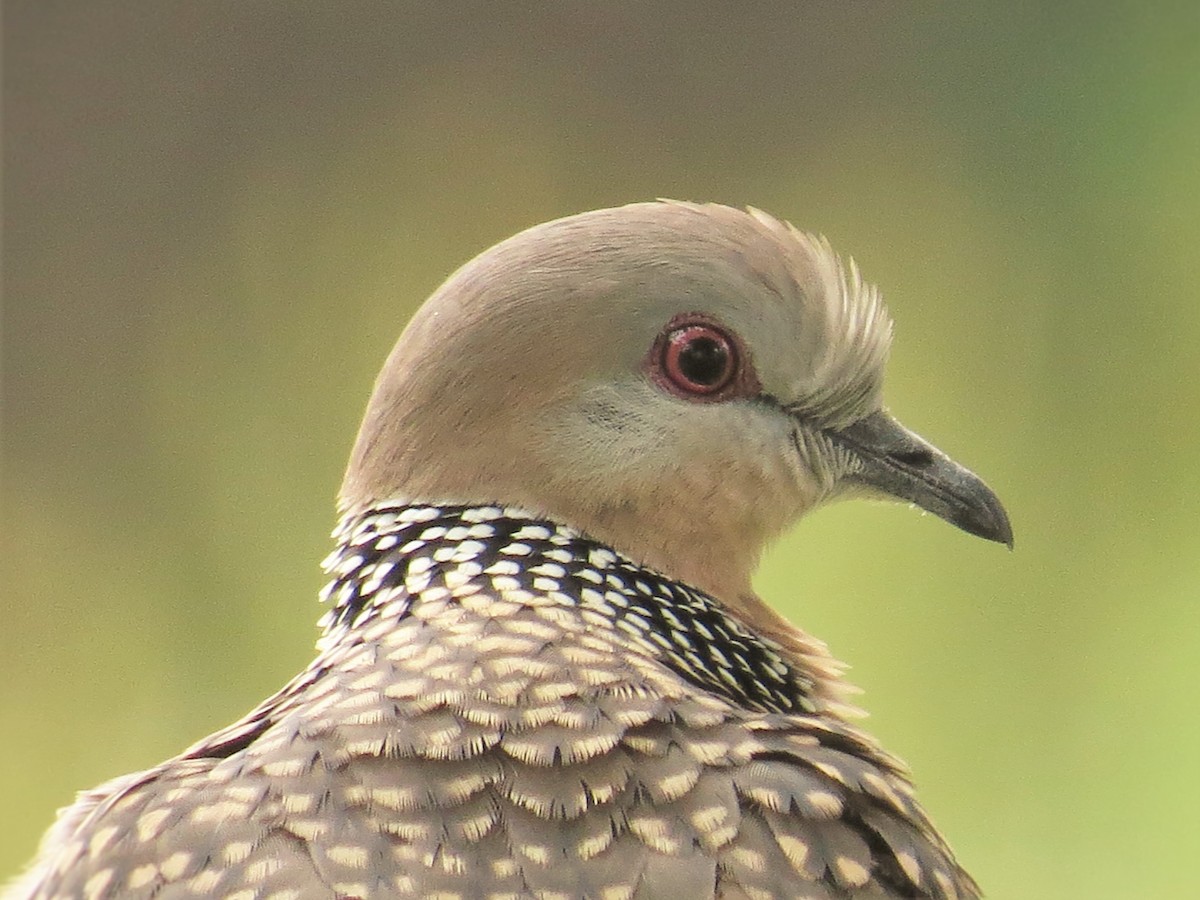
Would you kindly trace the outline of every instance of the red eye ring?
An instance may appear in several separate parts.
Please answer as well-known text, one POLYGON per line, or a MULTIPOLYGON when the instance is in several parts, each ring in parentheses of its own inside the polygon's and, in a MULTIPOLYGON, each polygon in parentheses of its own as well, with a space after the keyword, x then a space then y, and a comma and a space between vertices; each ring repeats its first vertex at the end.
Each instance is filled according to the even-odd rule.
POLYGON ((703 313, 689 313, 676 316, 660 332, 646 359, 646 372, 654 383, 675 396, 696 402, 719 402, 735 396, 749 395, 758 391, 758 384, 749 366, 737 337, 721 324, 703 313))
POLYGON ((732 382, 737 372, 737 353, 732 341, 724 332, 710 325, 696 323, 676 328, 667 334, 662 353, 662 371, 677 389, 685 393, 708 396, 718 393, 732 382))

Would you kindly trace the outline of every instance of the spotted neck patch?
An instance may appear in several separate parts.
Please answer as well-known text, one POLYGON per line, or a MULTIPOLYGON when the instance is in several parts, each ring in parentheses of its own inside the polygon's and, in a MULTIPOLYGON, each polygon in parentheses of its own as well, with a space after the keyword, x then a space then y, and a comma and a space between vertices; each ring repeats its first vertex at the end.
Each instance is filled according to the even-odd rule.
POLYGON ((797 713, 814 713, 813 682, 784 658, 774 644, 748 630, 709 595, 645 567, 570 528, 540 519, 518 509, 489 506, 434 506, 381 503, 366 512, 344 518, 333 535, 339 544, 322 565, 331 578, 320 598, 333 604, 321 620, 323 649, 354 637, 367 625, 389 617, 402 621, 423 598, 442 600, 467 586, 483 591, 527 594, 575 610, 600 614, 631 643, 698 687, 750 709, 797 713))

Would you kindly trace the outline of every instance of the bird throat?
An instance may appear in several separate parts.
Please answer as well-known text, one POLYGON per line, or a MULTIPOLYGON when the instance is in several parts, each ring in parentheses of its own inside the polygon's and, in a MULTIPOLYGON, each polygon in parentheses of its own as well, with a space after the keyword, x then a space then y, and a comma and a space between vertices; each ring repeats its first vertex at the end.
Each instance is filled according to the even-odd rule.
POLYGON ((708 595, 646 567, 568 527, 537 518, 519 509, 492 506, 426 505, 386 502, 344 518, 333 535, 339 544, 322 565, 331 578, 320 597, 333 605, 322 618, 322 651, 390 621, 416 614, 421 603, 471 602, 476 609, 480 597, 496 597, 498 614, 514 606, 554 606, 577 613, 589 628, 618 630, 629 650, 653 658, 696 687, 747 709, 807 714, 818 712, 820 687, 772 640, 753 633, 708 595))

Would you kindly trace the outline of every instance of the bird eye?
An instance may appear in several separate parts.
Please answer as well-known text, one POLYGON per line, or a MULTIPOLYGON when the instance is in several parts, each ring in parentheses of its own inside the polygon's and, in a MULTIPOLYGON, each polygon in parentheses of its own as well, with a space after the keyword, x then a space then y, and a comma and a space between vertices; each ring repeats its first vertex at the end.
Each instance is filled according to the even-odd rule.
POLYGON ((733 381, 738 369, 738 360, 734 343, 726 333, 713 325, 702 323, 693 323, 674 328, 668 332, 662 345, 660 364, 661 372, 675 389, 685 394, 707 396, 719 393, 733 381))

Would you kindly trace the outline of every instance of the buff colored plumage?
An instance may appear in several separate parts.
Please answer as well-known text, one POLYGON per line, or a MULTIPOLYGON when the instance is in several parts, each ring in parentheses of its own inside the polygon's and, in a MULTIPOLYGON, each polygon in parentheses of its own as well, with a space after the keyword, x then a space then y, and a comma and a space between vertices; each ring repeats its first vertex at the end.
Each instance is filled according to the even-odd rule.
POLYGON ((877 292, 824 242, 754 210, 661 202, 586 213, 530 229, 492 248, 451 276, 406 328, 377 381, 346 475, 317 659, 247 717, 159 766, 88 791, 58 818, 33 866, 6 898, 227 896, 249 898, 479 897, 971 898, 979 892, 914 799, 903 767, 846 718, 837 666, 819 643, 775 614, 749 587, 762 547, 812 507, 849 492, 889 495, 921 506, 974 534, 1012 544, 1004 509, 978 478, 896 423, 882 408, 881 384, 892 328, 877 292))

